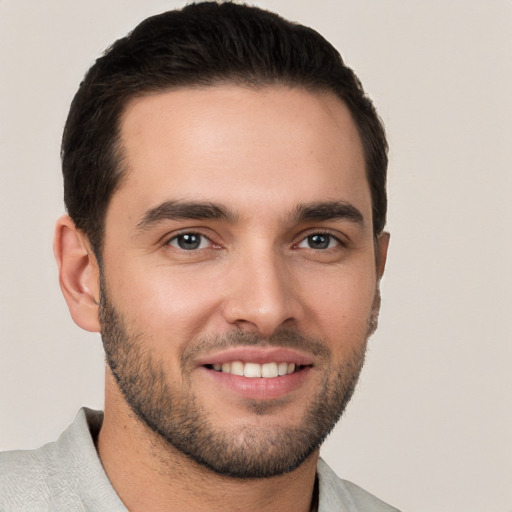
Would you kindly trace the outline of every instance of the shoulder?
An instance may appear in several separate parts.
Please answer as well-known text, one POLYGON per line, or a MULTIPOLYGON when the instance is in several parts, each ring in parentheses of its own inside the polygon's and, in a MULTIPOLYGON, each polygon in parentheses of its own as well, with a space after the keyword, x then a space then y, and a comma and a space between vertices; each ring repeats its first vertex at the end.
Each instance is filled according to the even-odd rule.
POLYGON ((13 451, 0 453, 0 510, 4 511, 19 510, 44 510, 50 501, 50 475, 54 472, 55 462, 55 443, 51 443, 36 450, 24 451, 13 451))
POLYGON ((399 512, 397 508, 392 507, 370 493, 353 483, 339 478, 321 458, 318 463, 319 491, 319 512, 332 512, 342 510, 348 512, 399 512))
POLYGON ((17 512, 21 511, 34 512, 44 511, 67 512, 99 511, 126 512, 126 508, 122 504, 105 474, 95 449, 94 440, 102 422, 102 413, 84 408, 80 410, 74 422, 64 431, 56 442, 47 444, 37 450, 25 451, 15 451, 0 453, 0 512, 17 512))

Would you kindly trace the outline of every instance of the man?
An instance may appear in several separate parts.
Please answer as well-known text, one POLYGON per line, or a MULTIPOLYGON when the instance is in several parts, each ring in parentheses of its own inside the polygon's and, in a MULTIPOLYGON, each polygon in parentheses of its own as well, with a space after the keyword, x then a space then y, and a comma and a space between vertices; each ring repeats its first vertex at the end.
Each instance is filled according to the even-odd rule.
POLYGON ((54 245, 61 287, 74 321, 83 329, 101 332, 107 360, 105 414, 83 409, 58 441, 33 452, 9 452, 0 457, 0 510, 48 510, 311 511, 396 511, 352 483, 339 480, 319 457, 319 446, 338 420, 352 394, 363 363, 367 340, 376 327, 380 301, 379 282, 384 270, 389 237, 385 232, 387 147, 383 127, 354 73, 344 65, 337 51, 314 31, 258 9, 232 4, 201 3, 147 19, 128 36, 116 42, 90 69, 74 98, 63 136, 62 155, 67 214, 57 222, 54 245))

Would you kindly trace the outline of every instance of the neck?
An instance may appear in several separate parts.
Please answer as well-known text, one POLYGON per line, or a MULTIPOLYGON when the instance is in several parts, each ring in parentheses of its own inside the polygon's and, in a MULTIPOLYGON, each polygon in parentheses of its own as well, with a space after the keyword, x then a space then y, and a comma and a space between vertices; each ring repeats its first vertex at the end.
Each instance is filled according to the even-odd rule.
POLYGON ((157 512, 168 512, 178 510, 182 512, 215 512, 223 510, 253 512, 279 511, 292 512, 308 512, 312 509, 318 452, 315 453, 298 468, 290 473, 269 478, 249 479, 237 479, 219 475, 197 464, 151 431, 134 415, 120 396, 107 390, 104 421, 97 442, 99 456, 112 485, 127 508, 132 512, 151 510, 157 512))

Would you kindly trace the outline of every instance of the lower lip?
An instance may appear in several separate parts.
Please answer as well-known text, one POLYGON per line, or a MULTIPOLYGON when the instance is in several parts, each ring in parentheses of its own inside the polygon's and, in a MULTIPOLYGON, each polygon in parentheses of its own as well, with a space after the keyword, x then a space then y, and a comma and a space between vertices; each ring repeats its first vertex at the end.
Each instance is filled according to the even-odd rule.
POLYGON ((225 388, 245 398, 260 400, 269 400, 283 397, 297 389, 303 384, 310 373, 311 367, 307 366, 298 371, 288 375, 271 378, 251 378, 234 375, 202 367, 202 369, 216 384, 225 388))

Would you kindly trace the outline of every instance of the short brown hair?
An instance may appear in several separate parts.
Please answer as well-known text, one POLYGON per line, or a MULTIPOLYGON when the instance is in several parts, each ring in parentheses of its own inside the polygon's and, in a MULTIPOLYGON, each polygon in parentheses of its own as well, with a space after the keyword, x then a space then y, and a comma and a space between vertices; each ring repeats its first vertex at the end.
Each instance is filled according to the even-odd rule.
POLYGON ((331 91, 347 104, 360 135, 365 153, 367 177, 372 198, 374 236, 382 232, 385 224, 387 204, 386 192, 387 144, 383 125, 354 72, 346 66, 337 50, 319 34, 310 28, 288 21, 273 13, 254 7, 230 3, 202 2, 147 18, 124 38, 118 40, 98 59, 85 76, 72 102, 63 137, 61 154, 64 179, 64 199, 69 214, 77 227, 87 235, 96 254, 100 258, 106 212, 112 195, 120 185, 123 176, 122 153, 119 134, 121 115, 132 98, 181 86, 211 85, 224 82, 257 87, 276 84, 331 91))

